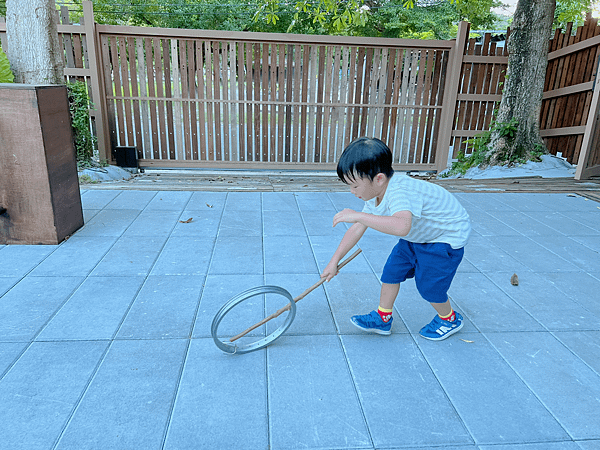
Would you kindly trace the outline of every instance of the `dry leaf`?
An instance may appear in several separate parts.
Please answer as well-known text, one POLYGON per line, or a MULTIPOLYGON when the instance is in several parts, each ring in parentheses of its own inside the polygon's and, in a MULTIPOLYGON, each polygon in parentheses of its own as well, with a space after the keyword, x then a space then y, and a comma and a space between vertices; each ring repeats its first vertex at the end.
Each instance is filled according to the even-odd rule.
POLYGON ((475 342, 470 340, 460 339, 464 342, 469 343, 473 343, 475 342))
POLYGON ((519 284, 519 280, 517 275, 516 273, 512 275, 510 281, 513 286, 518 286, 519 284))
POLYGON ((206 202, 206 206, 210 208, 213 208, 213 205, 211 205, 207 203, 206 202))
POLYGON ((181 221, 181 220, 178 222, 183 223, 191 223, 193 220, 193 218, 190 218, 184 221, 181 221))

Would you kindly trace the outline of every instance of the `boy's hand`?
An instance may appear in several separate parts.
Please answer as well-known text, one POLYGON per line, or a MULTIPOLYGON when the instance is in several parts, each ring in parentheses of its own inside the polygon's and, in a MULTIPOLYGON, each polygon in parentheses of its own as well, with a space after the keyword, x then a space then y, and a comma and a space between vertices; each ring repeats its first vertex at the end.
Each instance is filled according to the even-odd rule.
POLYGON ((326 278, 327 283, 328 282, 335 276, 339 273, 338 268, 337 270, 338 263, 333 260, 328 263, 328 264, 321 275, 321 278, 326 278))
POLYGON ((343 222, 350 223, 356 223, 358 220, 358 216, 362 213, 346 208, 335 215, 333 219, 333 228, 339 223, 343 222))

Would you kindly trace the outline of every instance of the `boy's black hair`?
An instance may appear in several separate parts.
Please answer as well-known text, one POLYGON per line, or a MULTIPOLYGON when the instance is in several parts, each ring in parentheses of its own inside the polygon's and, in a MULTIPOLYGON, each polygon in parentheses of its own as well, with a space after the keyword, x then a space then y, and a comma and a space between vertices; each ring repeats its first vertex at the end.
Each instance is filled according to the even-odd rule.
POLYGON ((337 173, 342 182, 347 183, 357 177, 362 178, 367 178, 372 182, 377 174, 382 173, 390 179, 394 173, 392 166, 392 152, 386 144, 377 138, 360 137, 353 141, 346 147, 341 156, 337 166, 337 173))

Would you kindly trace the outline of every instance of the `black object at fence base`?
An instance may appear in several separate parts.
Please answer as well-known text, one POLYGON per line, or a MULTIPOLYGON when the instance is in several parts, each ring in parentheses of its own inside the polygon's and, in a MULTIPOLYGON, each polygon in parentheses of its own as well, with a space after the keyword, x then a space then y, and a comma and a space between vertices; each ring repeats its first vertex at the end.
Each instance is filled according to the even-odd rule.
POLYGON ((120 167, 134 168, 138 168, 137 151, 136 147, 116 146, 114 150, 116 165, 120 167))

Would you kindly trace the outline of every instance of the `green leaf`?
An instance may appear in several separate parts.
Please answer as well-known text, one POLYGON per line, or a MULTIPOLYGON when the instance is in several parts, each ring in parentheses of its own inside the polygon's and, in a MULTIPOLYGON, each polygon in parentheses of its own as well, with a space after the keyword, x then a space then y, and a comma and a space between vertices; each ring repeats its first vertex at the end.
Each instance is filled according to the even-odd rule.
POLYGON ((8 59, 6 55, 0 47, 0 83, 14 83, 14 76, 10 69, 10 64, 8 59))

